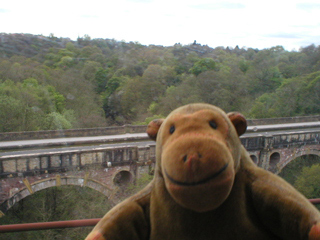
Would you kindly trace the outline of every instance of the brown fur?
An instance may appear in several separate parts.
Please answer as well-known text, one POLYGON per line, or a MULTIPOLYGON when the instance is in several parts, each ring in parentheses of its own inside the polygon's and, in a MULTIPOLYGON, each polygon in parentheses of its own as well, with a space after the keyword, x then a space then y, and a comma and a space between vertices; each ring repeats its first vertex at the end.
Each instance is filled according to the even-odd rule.
POLYGON ((156 153, 157 160, 154 179, 146 188, 119 204, 106 214, 86 239, 93 240, 95 236, 102 236, 107 240, 125 239, 156 240, 208 240, 212 239, 221 240, 238 239, 255 240, 288 239, 292 240, 299 239, 320 240, 320 215, 317 209, 304 197, 286 182, 277 176, 256 166, 251 160, 247 152, 241 144, 238 136, 244 133, 247 125, 244 117, 238 113, 232 113, 226 114, 217 107, 206 104, 192 104, 174 110, 165 120, 154 121, 150 123, 147 131, 150 137, 157 140, 156 153))

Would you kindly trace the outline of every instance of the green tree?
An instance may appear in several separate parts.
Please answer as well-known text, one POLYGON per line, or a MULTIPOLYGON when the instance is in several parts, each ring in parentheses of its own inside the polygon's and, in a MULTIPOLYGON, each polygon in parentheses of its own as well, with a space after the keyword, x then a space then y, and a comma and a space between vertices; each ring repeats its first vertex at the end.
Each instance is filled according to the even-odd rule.
POLYGON ((72 66, 74 63, 74 61, 72 57, 68 56, 63 56, 60 60, 60 61, 55 65, 61 68, 64 68, 72 66))
POLYGON ((300 90, 304 85, 305 87, 305 81, 299 78, 295 78, 293 79, 288 79, 284 81, 278 89, 276 89, 274 96, 274 102, 273 106, 274 112, 274 116, 279 117, 285 117, 299 115, 301 112, 301 106, 305 104, 301 102, 301 94, 300 90))
POLYGON ((320 98, 319 94, 320 88, 320 72, 316 72, 305 76, 300 76, 293 78, 289 79, 285 79, 281 85, 272 93, 266 93, 257 98, 250 111, 250 117, 258 118, 273 117, 286 117, 300 115, 317 114, 320 110, 320 98))
POLYGON ((66 50, 67 50, 73 54, 71 55, 69 56, 75 56, 75 55, 78 51, 77 47, 71 42, 68 42, 66 45, 66 50))
POLYGON ((102 67, 100 63, 92 61, 86 61, 84 65, 82 70, 82 74, 84 78, 84 79, 89 81, 94 82, 95 76, 97 71, 102 67))
MULTIPOLYGON (((111 205, 108 198, 96 191, 86 187, 66 186, 59 187, 54 187, 39 191, 23 199, 17 203, 7 212, 5 216, 0 219, 0 224, 12 224, 23 223, 73 220, 95 218, 101 218, 110 209, 111 205)), ((93 228, 67 228, 65 229, 60 229, 11 233, 1 234, 1 239, 11 240, 15 239, 38 240, 67 239, 84 239, 93 228)))
POLYGON ((316 164, 310 167, 304 167, 301 174, 297 179, 294 184, 294 185, 297 189, 298 190, 308 198, 319 198, 320 194, 320 173, 319 175, 320 168, 320 164, 316 164))
POLYGON ((306 54, 307 58, 305 59, 307 63, 307 65, 306 66, 309 71, 309 72, 314 71, 319 71, 320 69, 319 61, 320 57, 320 49, 319 45, 318 47, 313 44, 312 44, 308 46, 300 49, 301 52, 305 54, 306 54))
POLYGON ((249 61, 243 60, 242 59, 239 63, 239 69, 244 73, 246 73, 248 70, 250 66, 248 62, 249 61))
POLYGON ((48 114, 47 115, 45 121, 43 124, 43 129, 45 130, 49 130, 66 129, 70 129, 72 128, 72 124, 61 114, 56 112, 52 112, 48 114))
MULTIPOLYGON (((103 96, 103 108, 105 115, 106 118, 113 124, 124 124, 125 122, 125 118, 123 115, 122 111, 123 107, 121 101, 122 93, 121 91, 117 91, 109 95, 107 95, 103 96)), ((127 112, 127 114, 133 115, 134 109, 130 109, 130 112, 127 112)))
POLYGON ((303 109, 303 114, 309 115, 312 114, 319 114, 320 112, 320 72, 315 72, 315 73, 308 75, 307 78, 308 83, 306 87, 300 89, 300 93, 301 97, 300 101, 303 101, 301 108, 303 109))
POLYGON ((163 97, 161 97, 158 105, 157 106, 153 106, 153 114, 157 114, 155 113, 161 114, 165 116, 178 107, 186 104, 200 102, 204 102, 201 98, 199 93, 199 89, 196 86, 195 76, 188 76, 187 78, 182 80, 182 83, 178 86, 171 86, 167 88, 165 93, 163 97))
POLYGON ((257 118, 255 119, 264 118, 271 118, 276 116, 275 111, 273 107, 275 103, 276 99, 275 98, 275 94, 266 93, 262 95, 255 101, 254 105, 251 108, 249 112, 249 116, 252 118, 257 118))
MULTIPOLYGON (((53 113, 61 114, 66 110, 65 97, 61 94, 51 85, 44 86, 39 84, 37 80, 33 78, 29 78, 20 83, 15 83, 11 81, 6 81, 0 84, 0 92, 2 95, 1 113, 7 115, 3 117, 3 121, 8 123, 11 127, 5 127, 3 131, 27 131, 43 129, 47 129, 47 120, 48 116, 59 116, 53 113), (8 109, 10 105, 11 110, 8 109), (8 118, 12 119, 11 122, 8 118), (11 111, 11 113, 7 112, 11 111)), ((70 128, 70 126, 64 125, 64 128, 70 128)), ((54 129, 51 126, 50 129, 54 129)))
POLYGON ((55 112, 64 116, 72 108, 74 117, 67 119, 74 127, 92 127, 105 125, 104 110, 109 124, 131 123, 156 114, 164 114, 174 106, 197 101, 206 102, 220 106, 227 111, 234 110, 260 117, 275 117, 314 114, 319 114, 319 75, 316 71, 320 71, 320 46, 312 45, 302 48, 298 51, 286 51, 281 45, 265 49, 217 47, 213 48, 199 44, 182 45, 178 43, 169 47, 151 45, 147 46, 134 42, 117 41, 113 39, 92 39, 87 35, 78 38, 78 41, 50 36, 34 36, 30 34, 10 34, 0 33, 1 38, 6 40, 0 43, 0 93, 18 101, 22 110, 20 130, 37 130, 43 127, 49 114, 55 112), (29 79, 36 79, 37 83, 33 82, 29 79), (148 110, 152 103, 152 111, 148 110))
POLYGON ((91 82, 84 79, 81 72, 76 69, 67 69, 69 70, 58 72, 57 75, 58 77, 54 78, 54 81, 50 82, 54 87, 57 91, 65 96, 65 108, 68 110, 72 109, 76 118, 76 122, 72 122, 73 128, 81 128, 100 127, 105 126, 105 120, 102 107, 103 105, 101 99, 94 89, 95 89, 94 82, 91 82))
POLYGON ((147 69, 144 73, 142 77, 136 77, 127 81, 121 88, 120 91, 122 92, 121 97, 122 115, 128 120, 133 121, 137 120, 141 121, 145 119, 145 115, 149 106, 151 102, 155 101, 157 102, 164 94, 166 89, 166 85, 165 72, 161 66, 157 65, 149 65, 147 69), (139 119, 135 118, 139 115, 139 119))
POLYGON ((183 46, 180 44, 175 44, 171 50, 174 57, 174 67, 177 74, 189 73, 190 67, 191 69, 194 64, 194 63, 198 61, 199 59, 198 55, 194 52, 190 52, 187 47, 183 46))
POLYGON ((110 78, 105 87, 106 93, 109 96, 117 90, 120 86, 122 82, 125 82, 125 78, 121 77, 114 76, 110 78))
POLYGON ((239 111, 243 112, 247 111, 248 102, 251 102, 247 95, 248 91, 247 83, 244 75, 238 68, 237 64, 229 66, 221 66, 220 71, 207 71, 200 74, 196 79, 196 86, 199 90, 199 95, 203 102, 209 103, 217 106, 227 111, 239 111))
POLYGON ((0 95, 0 132, 11 132, 24 130, 21 127, 21 120, 23 117, 23 107, 22 103, 18 100, 12 97, 3 95, 0 95))
POLYGON ((80 54, 81 57, 84 58, 88 58, 96 54, 101 54, 102 52, 102 50, 96 46, 87 46, 83 48, 82 47, 80 54))
POLYGON ((302 156, 297 158, 292 161, 282 169, 282 170, 279 174, 279 176, 283 178, 288 182, 293 185, 294 185, 297 180, 301 175, 302 171, 305 167, 308 168, 312 167, 313 165, 320 164, 320 157, 319 157, 315 155, 304 155, 302 156))
POLYGON ((272 67, 262 66, 264 67, 250 68, 247 75, 249 79, 250 86, 250 90, 251 94, 259 94, 268 93, 272 92, 280 86, 282 82, 282 77, 280 72, 278 68, 276 67, 272 67))
POLYGON ((109 78, 109 70, 107 69, 102 68, 98 68, 98 70, 96 71, 94 79, 96 87, 95 88, 96 92, 100 94, 101 93, 106 90, 106 86, 109 78))
POLYGON ((103 103, 103 109, 105 113, 106 119, 110 119, 114 122, 121 123, 123 119, 121 119, 122 115, 121 106, 120 107, 121 96, 120 92, 115 91, 120 87, 121 83, 126 81, 126 77, 118 77, 114 75, 108 81, 105 87, 105 91, 101 94, 101 96, 103 103))
POLYGON ((191 73, 197 76, 201 73, 212 70, 216 70, 215 69, 216 64, 214 60, 210 58, 203 58, 196 62, 190 70, 191 73))

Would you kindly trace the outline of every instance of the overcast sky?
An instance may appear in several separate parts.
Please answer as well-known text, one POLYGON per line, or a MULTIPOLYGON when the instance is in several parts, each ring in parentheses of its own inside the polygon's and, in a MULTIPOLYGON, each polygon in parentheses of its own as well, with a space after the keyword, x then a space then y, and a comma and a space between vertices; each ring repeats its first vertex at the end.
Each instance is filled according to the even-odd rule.
POLYGON ((320 45, 320 0, 270 0, 266 1, 252 0, 232 0, 228 1, 210 0, 95 0, 57 0, 53 1, 33 0, 2 0, 0 6, 0 32, 11 33, 22 33, 41 34, 48 37, 51 32, 58 37, 68 37, 74 40, 78 37, 87 34, 92 38, 107 38, 127 41, 137 41, 144 45, 154 44, 158 45, 171 46, 176 43, 189 44, 195 40, 200 44, 212 47, 223 46, 238 47, 249 47, 263 49, 282 44, 288 51, 312 44, 320 45))

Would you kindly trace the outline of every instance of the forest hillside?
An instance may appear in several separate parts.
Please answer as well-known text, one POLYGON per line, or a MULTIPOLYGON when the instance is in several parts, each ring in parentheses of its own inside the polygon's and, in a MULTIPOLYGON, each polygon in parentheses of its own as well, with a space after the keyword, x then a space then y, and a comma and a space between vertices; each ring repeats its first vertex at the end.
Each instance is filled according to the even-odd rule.
POLYGON ((164 116, 177 107, 191 102, 204 102, 216 105, 227 111, 240 111, 248 118, 265 118, 320 114, 320 46, 311 45, 296 51, 287 51, 281 46, 264 49, 218 47, 214 48, 196 43, 188 45, 175 44, 169 47, 151 45, 145 46, 135 42, 125 42, 112 39, 92 39, 87 35, 80 37, 75 41, 67 38, 58 38, 53 35, 46 37, 41 35, 0 33, 0 132, 19 131, 29 131, 76 128, 85 128, 129 124, 143 124, 154 118, 164 116))

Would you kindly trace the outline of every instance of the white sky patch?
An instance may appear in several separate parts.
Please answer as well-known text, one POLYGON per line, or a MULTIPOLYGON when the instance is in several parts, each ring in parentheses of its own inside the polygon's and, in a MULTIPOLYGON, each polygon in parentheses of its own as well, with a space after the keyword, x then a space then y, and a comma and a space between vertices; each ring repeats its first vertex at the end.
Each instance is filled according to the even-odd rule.
POLYGON ((313 44, 320 45, 320 4, 318 0, 290 0, 272 0, 268 1, 244 0, 225 1, 209 0, 132 0, 93 0, 89 1, 61 0, 50 2, 35 0, 11 0, 1 3, 0 12, 1 32, 12 33, 23 33, 42 34, 47 36, 51 33, 59 37, 69 37, 74 40, 78 37, 87 34, 93 38, 113 38, 117 40, 136 41, 146 45, 152 44, 170 46, 176 43, 189 44, 195 40, 201 44, 206 44, 212 47, 223 46, 240 47, 267 48, 278 45, 284 46, 287 50, 298 49, 302 46, 313 44))

